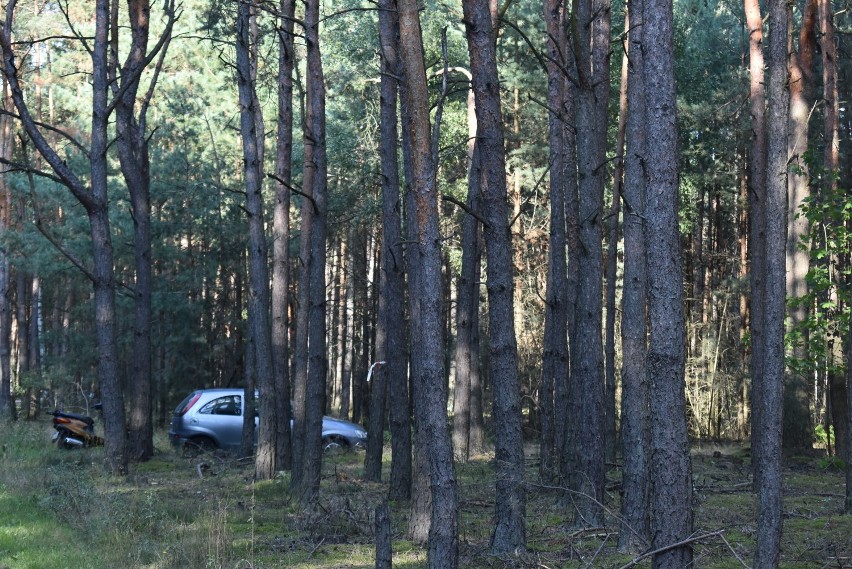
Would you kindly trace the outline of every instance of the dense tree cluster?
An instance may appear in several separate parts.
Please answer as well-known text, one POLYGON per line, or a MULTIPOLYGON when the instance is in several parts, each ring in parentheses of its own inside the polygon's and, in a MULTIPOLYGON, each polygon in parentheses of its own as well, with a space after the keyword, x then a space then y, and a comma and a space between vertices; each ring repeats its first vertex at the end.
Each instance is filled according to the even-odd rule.
POLYGON ((621 549, 658 548, 657 567, 688 566, 691 534, 690 439, 751 441, 761 508, 757 566, 774 566, 780 533, 780 445, 802 448, 818 443, 839 457, 852 457, 849 312, 850 238, 850 11, 842 1, 618 0, 464 0, 460 3, 341 0, 151 3, 147 0, 7 1, 2 23, 3 93, 0 131, 0 417, 32 419, 45 407, 82 408, 103 401, 108 468, 117 474, 153 455, 152 432, 168 424, 172 407, 195 387, 243 386, 258 391, 259 433, 253 450, 253 413, 247 415, 243 453, 255 455, 259 480, 289 468, 303 507, 312 507, 320 488, 321 416, 329 412, 370 426, 364 476, 380 481, 385 431, 391 433, 390 497, 411 501, 411 536, 429 543, 430 567, 457 565, 458 500, 454 464, 493 451, 497 475, 493 552, 506 553, 525 548, 525 441, 537 444, 541 480, 563 486, 578 527, 594 527, 603 520, 607 463, 622 463, 621 549))

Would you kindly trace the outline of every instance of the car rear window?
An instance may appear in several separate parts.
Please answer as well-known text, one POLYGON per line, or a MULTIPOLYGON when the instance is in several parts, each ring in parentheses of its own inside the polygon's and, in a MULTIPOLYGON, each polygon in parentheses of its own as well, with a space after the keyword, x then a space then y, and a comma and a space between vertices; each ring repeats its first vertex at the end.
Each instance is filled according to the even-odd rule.
POLYGON ((189 406, 197 400, 200 393, 196 391, 189 394, 176 408, 174 412, 175 414, 180 415, 184 414, 188 410, 189 406))

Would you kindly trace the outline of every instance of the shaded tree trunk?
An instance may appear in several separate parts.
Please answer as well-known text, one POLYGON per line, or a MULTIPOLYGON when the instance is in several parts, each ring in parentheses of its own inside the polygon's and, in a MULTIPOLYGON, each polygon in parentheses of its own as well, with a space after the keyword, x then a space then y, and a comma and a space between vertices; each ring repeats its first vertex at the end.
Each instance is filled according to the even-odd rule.
MULTIPOLYGON (((11 334, 13 315, 13 308, 11 302, 11 267, 7 249, 0 246, 0 421, 11 421, 17 418, 15 399, 12 393, 11 368, 12 339, 11 334)), ((12 198, 10 189, 7 184, 7 177, 0 175, 0 239, 4 238, 7 231, 11 228, 12 214, 12 198)), ((11 118, 5 115, 0 118, 0 162, 12 160, 14 142, 11 118)), ((2 99, 3 109, 12 110, 14 106, 7 87, 7 81, 4 74, 2 81, 2 99)))
POLYGON ((525 521, 524 458, 522 437, 517 348, 514 324, 514 296, 511 230, 509 226, 503 125, 496 54, 496 41, 489 2, 485 0, 464 0, 463 6, 471 65, 472 83, 475 99, 477 122, 477 139, 482 181, 483 233, 487 258, 487 285, 489 306, 490 372, 494 392, 493 413, 495 428, 495 450, 496 486, 495 525, 490 548, 495 555, 525 549, 525 521))
MULTIPOLYGON (((262 133, 258 131, 258 108, 255 93, 253 50, 257 40, 252 20, 256 18, 253 7, 247 3, 240 3, 238 7, 236 52, 237 56, 237 75, 240 109, 240 126, 244 167, 243 174, 246 191, 246 208, 249 230, 249 324, 254 344, 255 384, 258 394, 258 411, 261 418, 259 422, 255 460, 255 479, 268 480, 275 476, 277 423, 272 360, 269 314, 269 290, 268 253, 265 235, 261 172, 262 166, 262 133)), ((253 398, 253 392, 246 391, 246 398, 253 398)))
POLYGON ((604 434, 605 457, 608 462, 615 464, 617 449, 616 384, 615 370, 616 366, 616 302, 619 230, 619 216, 621 212, 621 196, 623 189, 625 133, 627 117, 627 88, 629 64, 626 45, 629 28, 629 19, 625 18, 625 39, 622 63, 619 104, 619 116, 616 137, 616 161, 613 179, 612 202, 607 221, 607 249, 605 274, 606 284, 605 360, 604 425, 605 429, 604 434))
MULTIPOLYGON (((294 409, 292 443, 292 466, 291 482, 292 488, 298 492, 302 482, 305 444, 306 393, 308 380, 308 344, 310 295, 311 283, 310 278, 312 261, 311 236, 315 210, 312 200, 313 179, 315 172, 313 168, 305 167, 303 173, 303 196, 301 204, 301 216, 300 233, 298 299, 297 304, 294 357, 293 386, 294 409)), ((303 163, 307 165, 312 163, 313 145, 305 144, 303 163)))
POLYGON ((782 389, 784 378, 785 265, 787 234, 786 218, 787 196, 787 161, 788 155, 787 132, 788 95, 787 90, 787 31, 788 23, 784 1, 772 0, 768 6, 769 28, 768 75, 767 158, 765 216, 765 272, 763 368, 761 380, 760 399, 753 398, 753 404, 759 408, 760 423, 756 425, 761 451, 758 478, 760 484, 758 494, 758 532, 754 563, 756 569, 778 567, 782 523, 781 437, 782 433, 782 389))
MULTIPOLYGON (((381 142, 383 146, 381 154, 382 189, 382 252, 380 256, 381 268, 379 276, 378 317, 376 332, 376 362, 382 362, 372 375, 372 394, 368 440, 368 451, 365 460, 365 478, 377 481, 381 480, 383 433, 387 415, 386 408, 389 390, 404 390, 407 394, 407 366, 404 329, 405 307, 403 239, 401 221, 402 208, 399 182, 397 110, 399 66, 398 48, 399 44, 398 22, 392 15, 396 2, 385 0, 379 13, 382 62, 381 91, 381 142)), ((407 399, 403 406, 406 413, 408 409, 407 399)), ((400 453, 411 452, 403 448, 399 448, 400 453)), ((392 437, 400 434, 392 430, 392 437)), ((404 401, 393 401, 398 405, 404 401)))
POLYGON ((565 196, 566 189, 565 172, 569 165, 564 162, 565 134, 565 123, 567 119, 563 113, 567 84, 566 77, 563 67, 567 57, 564 27, 566 14, 564 3, 559 0, 545 1, 544 10, 548 39, 547 43, 548 59, 547 64, 549 113, 548 117, 550 153, 550 226, 545 316, 540 395, 541 423, 540 454, 540 475, 544 481, 557 481, 562 450, 557 447, 556 424, 556 384, 568 377, 568 320, 566 299, 567 283, 565 196))
MULTIPOLYGON (((646 137, 655 144, 652 154, 649 147, 644 161, 647 193, 646 220, 649 331, 648 376, 650 381, 652 502, 652 549, 659 549, 682 541, 692 534, 692 486, 686 417, 685 380, 684 310, 681 273, 682 268, 678 226, 678 159, 674 73, 672 0, 647 0, 644 5, 642 28, 643 36, 646 137)), ((656 553, 653 566, 662 569, 681 569, 692 565, 692 548, 689 544, 656 553)))
POLYGON ((272 347, 272 365, 277 423, 276 444, 276 470, 290 469, 292 461, 291 427, 290 423, 291 411, 290 401, 291 383, 288 360, 290 352, 289 337, 289 287, 290 283, 289 266, 290 218, 290 185, 292 176, 293 114, 293 71, 295 64, 293 21, 295 10, 295 0, 281 0, 280 5, 281 16, 279 26, 278 109, 274 191, 273 230, 272 289, 271 303, 272 317, 271 341, 272 347))
MULTIPOLYGON (((131 45, 126 59, 119 72, 122 81, 113 87, 119 95, 116 107, 116 142, 122 173, 130 195, 134 233, 133 241, 135 276, 132 371, 129 386, 128 451, 130 460, 145 461, 153 457, 152 392, 152 292, 153 282, 150 183, 150 163, 148 147, 147 112, 171 36, 173 16, 169 20, 158 47, 160 55, 152 81, 141 103, 137 104, 140 76, 147 63, 148 51, 150 6, 148 0, 130 0, 127 4, 131 30, 131 45)), ((112 36, 113 52, 118 54, 118 3, 113 5, 112 36)))
POLYGON ((625 158, 624 201, 624 264, 622 308, 622 413, 621 432, 623 453, 621 520, 618 545, 620 550, 634 553, 645 550, 650 543, 650 462, 649 383, 646 364, 647 350, 647 282, 645 229, 646 209, 645 180, 642 161, 646 154, 644 80, 644 56, 642 46, 643 0, 630 0, 628 7, 628 21, 627 54, 630 64, 628 68, 627 150, 625 158))
MULTIPOLYGON (((453 406, 453 446, 456 459, 465 463, 470 457, 471 403, 471 388, 472 358, 478 358, 478 353, 473 351, 473 329, 479 304, 478 264, 480 260, 479 254, 480 226, 478 219, 470 213, 466 213, 462 221, 461 267, 457 287, 455 360, 456 366, 453 406)), ((468 154, 467 195, 466 205, 471 212, 478 212, 480 208, 479 200, 481 179, 479 158, 476 141, 477 130, 474 92, 469 88, 467 96, 468 154)))
POLYGON ((307 105, 305 125, 305 145, 313 147, 311 162, 304 161, 306 170, 313 170, 312 203, 314 210, 310 242, 311 246, 310 293, 309 299, 308 370, 305 405, 305 435, 302 479, 300 489, 300 501, 303 507, 312 506, 318 498, 322 463, 322 420, 325 408, 325 393, 328 362, 326 350, 326 253, 328 208, 325 97, 325 86, 319 39, 319 0, 311 0, 306 4, 305 27, 305 38, 307 45, 307 105))
POLYGON ((587 140, 577 147, 579 190, 579 225, 578 278, 576 292, 576 333, 571 336, 571 383, 569 393, 568 486, 573 496, 575 526, 598 527, 603 521, 603 506, 605 477, 604 436, 604 371, 602 330, 603 274, 602 231, 604 174, 605 170, 609 76, 610 6, 608 0, 579 0, 576 4, 575 54, 578 74, 577 131, 586 134, 587 140))

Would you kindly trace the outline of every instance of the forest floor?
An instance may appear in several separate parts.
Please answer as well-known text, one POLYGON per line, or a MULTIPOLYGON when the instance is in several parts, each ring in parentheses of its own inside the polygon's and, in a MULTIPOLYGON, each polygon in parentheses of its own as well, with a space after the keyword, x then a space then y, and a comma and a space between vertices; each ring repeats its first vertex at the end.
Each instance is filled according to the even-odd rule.
MULTIPOLYGON (((102 450, 59 451, 49 443, 50 423, 15 423, 0 440, 0 569, 203 568, 253 569, 280 568, 374 568, 374 510, 385 494, 385 485, 362 480, 364 452, 339 454, 324 461, 321 497, 318 508, 310 514, 301 513, 289 492, 287 474, 270 482, 252 483, 252 464, 214 455, 185 458, 172 449, 161 432, 156 438, 157 455, 147 463, 134 465, 125 479, 105 475, 102 466, 102 450)), ((573 531, 560 490, 535 483, 537 470, 534 458, 528 464, 527 551, 505 557, 490 556, 488 544, 492 527, 494 476, 490 456, 457 467, 460 499, 460 568, 607 568, 650 567, 650 559, 617 553, 619 469, 609 471, 607 525, 590 531, 573 531)), ((750 465, 747 452, 740 447, 703 444, 693 447, 695 535, 695 566, 705 568, 749 568, 756 537, 756 501, 750 487, 750 465)), ((844 475, 833 461, 816 456, 787 458, 784 468, 784 528, 781 568, 852 568, 852 516, 843 516, 844 475)), ((391 503, 394 568, 426 568, 425 549, 406 539, 407 503, 391 503)))

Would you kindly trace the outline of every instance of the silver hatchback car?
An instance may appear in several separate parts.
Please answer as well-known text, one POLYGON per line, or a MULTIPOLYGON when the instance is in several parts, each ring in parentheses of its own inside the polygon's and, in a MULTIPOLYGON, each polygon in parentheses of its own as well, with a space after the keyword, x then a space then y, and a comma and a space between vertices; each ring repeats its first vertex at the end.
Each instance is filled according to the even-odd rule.
MULTIPOLYGON (((169 433, 169 438, 173 446, 183 448, 190 446, 205 450, 223 449, 230 452, 239 449, 242 434, 244 407, 244 390, 231 388, 194 390, 175 408, 169 433)), ((324 450, 329 451, 362 448, 366 445, 367 431, 359 425, 345 420, 324 416, 322 428, 322 442, 324 450)), ((258 417, 255 417, 255 425, 258 425, 258 417)))

